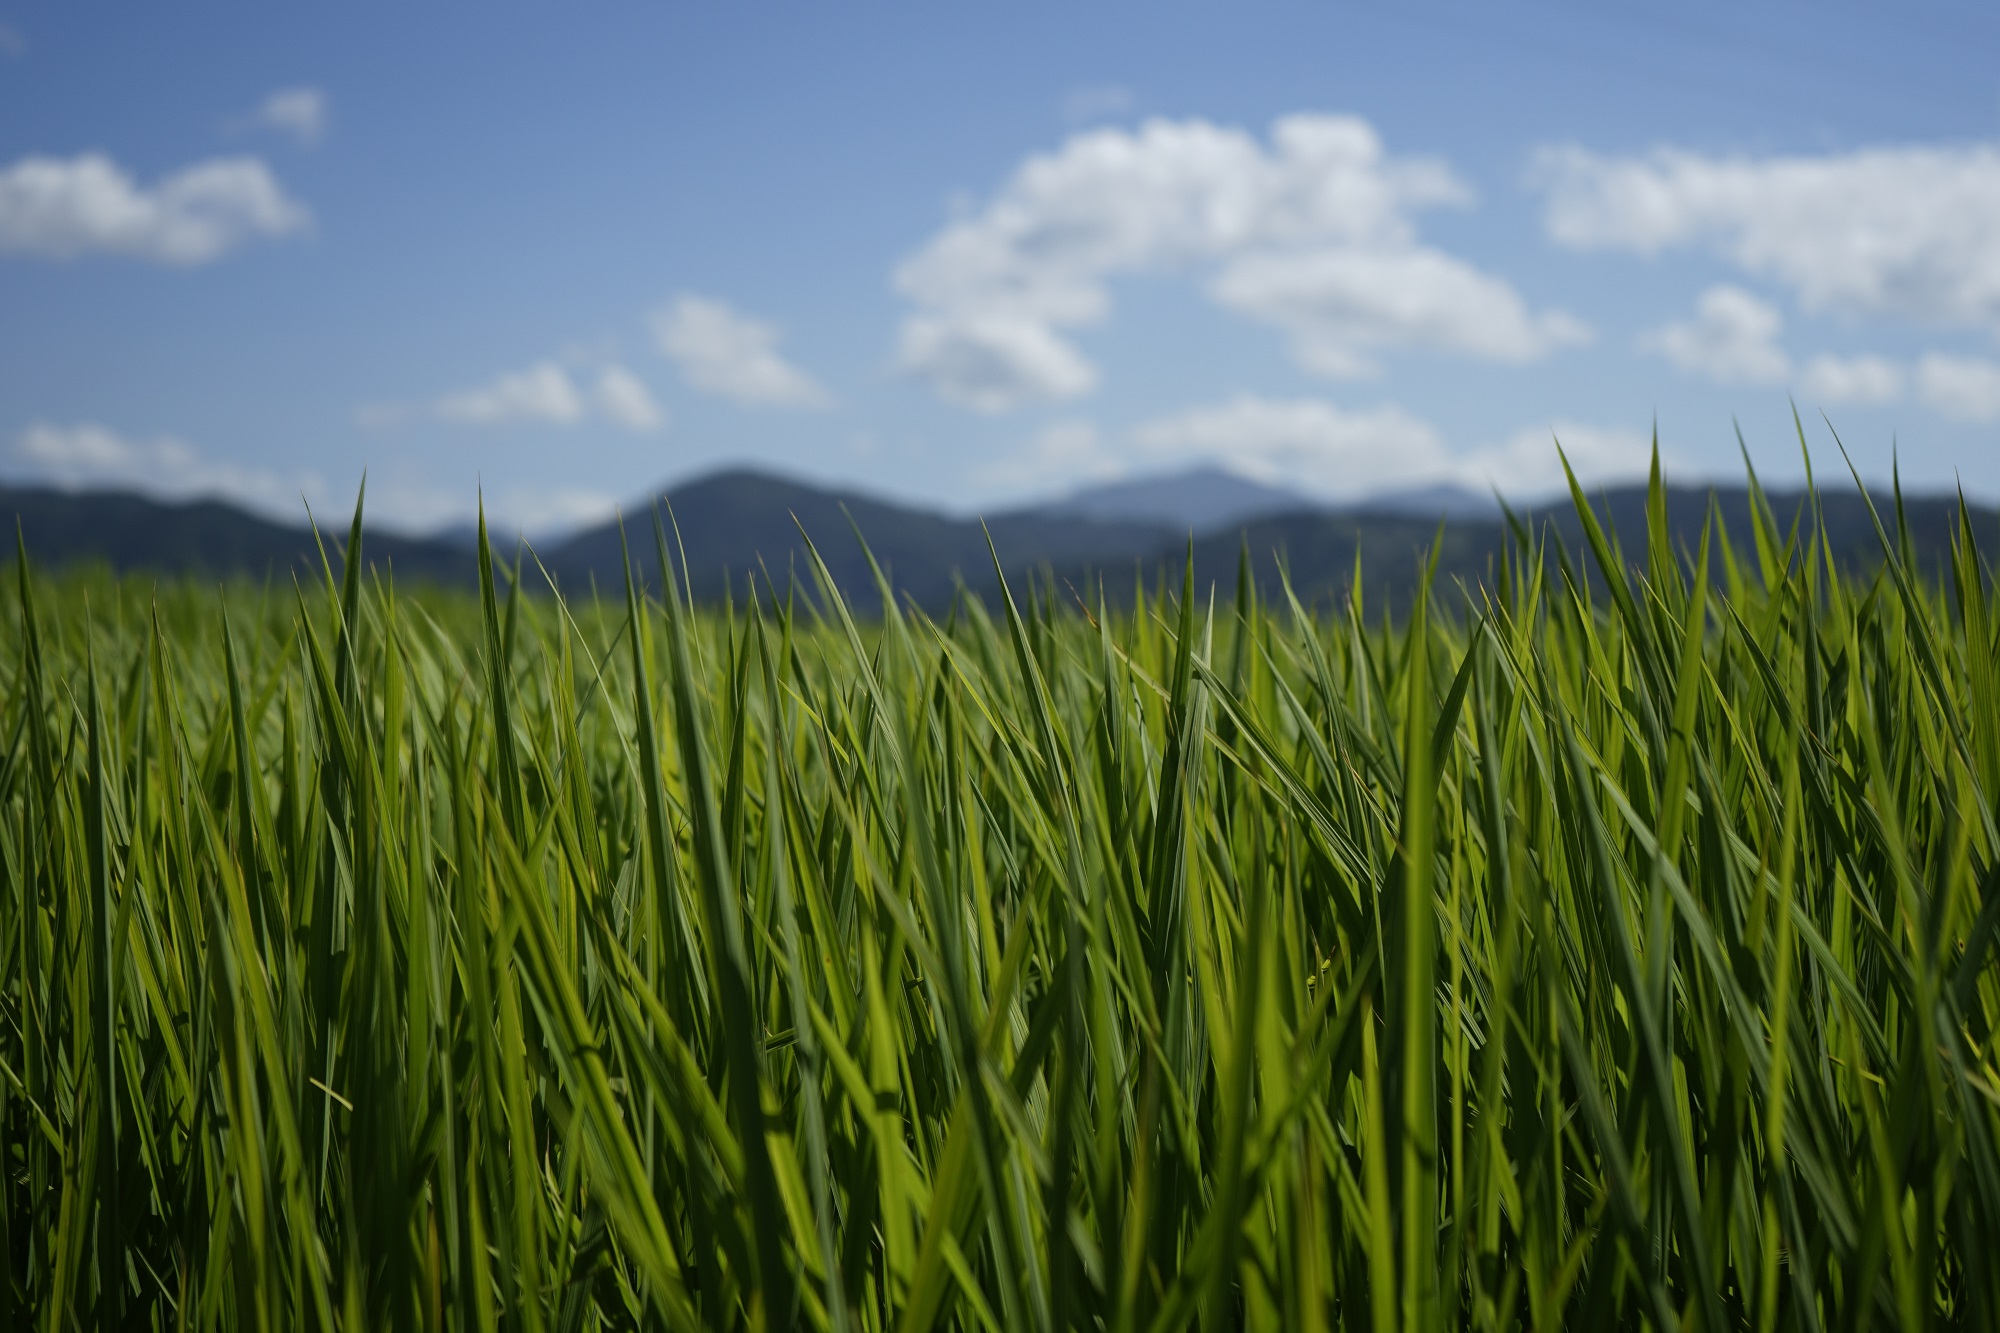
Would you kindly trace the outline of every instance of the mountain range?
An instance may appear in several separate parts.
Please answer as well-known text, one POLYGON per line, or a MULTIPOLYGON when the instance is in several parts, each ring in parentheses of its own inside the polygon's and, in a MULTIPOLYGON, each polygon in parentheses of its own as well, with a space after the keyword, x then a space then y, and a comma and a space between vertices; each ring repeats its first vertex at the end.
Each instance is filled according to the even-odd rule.
MULTIPOLYGON (((875 606, 873 578, 857 532, 900 594, 932 609, 947 605, 959 584, 988 596, 997 590, 994 553, 1012 581, 1039 570, 1080 596, 1101 584, 1114 599, 1129 596, 1134 577, 1176 583, 1191 552, 1198 584, 1232 594, 1244 553, 1264 594, 1276 594, 1280 558, 1301 598, 1343 597, 1352 586, 1357 555, 1371 607, 1400 605, 1435 539, 1440 581, 1471 586, 1488 577, 1510 533, 1495 501, 1448 487, 1333 509, 1228 473, 1200 471, 1097 488, 1048 503, 970 519, 743 468, 700 477, 632 508, 623 523, 602 524, 536 544, 527 566, 530 590, 541 583, 535 560, 571 595, 594 588, 621 596, 627 551, 637 576, 658 588, 660 551, 673 551, 698 601, 742 598, 753 575, 783 591, 794 576, 812 586, 806 534, 841 588, 863 607, 875 606)), ((169 503, 134 494, 0 487, 0 517, 14 515, 32 562, 52 567, 97 562, 118 570, 207 577, 281 578, 318 562, 313 534, 215 501, 169 503)), ((368 530, 364 558, 402 583, 470 584, 476 564, 462 533, 418 538, 368 530)), ((1748 492, 1740 487, 1669 487, 1666 508, 1673 542, 1692 550, 1712 503, 1743 558, 1754 562, 1748 492)), ((1880 544, 1860 493, 1850 488, 1822 492, 1822 509, 1835 559, 1856 570, 1880 564, 1880 544)), ((1905 497, 1911 554, 1926 572, 1945 569, 1955 519, 1956 497, 1905 497)), ((1594 494, 1598 512, 1630 552, 1644 549, 1645 489, 1622 486, 1594 494)), ((1586 566, 1581 526, 1567 498, 1521 509, 1514 518, 1532 531, 1549 524, 1586 566)), ((2000 513, 1976 509, 1974 529, 1984 550, 1995 550, 2000 513)), ((1781 525, 1802 513, 1803 495, 1771 495, 1781 525)), ((347 523, 321 518, 327 549, 334 554, 347 523)), ((1894 501, 1883 495, 1877 504, 1893 531, 1894 501)))
POLYGON ((1339 509, 1422 518, 1498 518, 1501 509, 1495 497, 1449 483, 1378 493, 1348 506, 1337 507, 1288 489, 1246 478, 1214 466, 1198 466, 1184 471, 1105 483, 1040 506, 1047 513, 1096 519, 1151 522, 1198 535, 1279 515, 1311 510, 1336 513, 1339 509))

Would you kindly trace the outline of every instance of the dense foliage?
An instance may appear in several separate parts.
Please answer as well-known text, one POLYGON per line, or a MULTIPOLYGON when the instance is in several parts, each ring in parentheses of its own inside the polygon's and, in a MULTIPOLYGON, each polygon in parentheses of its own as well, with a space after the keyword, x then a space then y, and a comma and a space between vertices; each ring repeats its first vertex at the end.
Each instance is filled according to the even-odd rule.
POLYGON ((0 680, 0 1326, 205 1328, 1201 1328, 2000 1327, 2000 970, 1996 607, 1965 524, 1943 583, 1910 567, 1890 513, 1878 578, 1839 576, 1812 519, 1759 507, 1753 527, 1672 550, 1663 527, 1546 552, 1527 531, 1485 589, 1439 588, 1400 624, 1193 586, 1107 603, 1049 583, 937 617, 766 585, 727 613, 690 612, 674 587, 567 604, 482 556, 482 596, 400 596, 356 558, 318 587, 215 590, 17 572, 0 680))

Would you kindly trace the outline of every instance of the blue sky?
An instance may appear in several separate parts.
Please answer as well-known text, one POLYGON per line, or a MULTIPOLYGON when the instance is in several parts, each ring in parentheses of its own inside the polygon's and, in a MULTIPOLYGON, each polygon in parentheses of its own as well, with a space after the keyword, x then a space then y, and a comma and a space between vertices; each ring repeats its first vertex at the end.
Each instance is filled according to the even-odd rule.
POLYGON ((1896 447, 1907 485, 2000 492, 2000 17, 1970 6, 1405 6, 1372 14, 1308 4, 914 6, 121 6, 0 0, 0 478, 226 495, 279 515, 346 503, 364 467, 381 521, 415 529, 464 519, 481 489, 502 520, 551 531, 720 464, 750 462, 972 513, 1103 479, 1213 462, 1336 499, 1447 480, 1535 495, 1556 479, 1552 434, 1599 481, 1642 472, 1654 420, 1672 475, 1738 477, 1737 420, 1767 480, 1799 475, 1788 401, 1798 400, 1823 474, 1839 470, 1823 410, 1869 477, 1886 476, 1896 447))

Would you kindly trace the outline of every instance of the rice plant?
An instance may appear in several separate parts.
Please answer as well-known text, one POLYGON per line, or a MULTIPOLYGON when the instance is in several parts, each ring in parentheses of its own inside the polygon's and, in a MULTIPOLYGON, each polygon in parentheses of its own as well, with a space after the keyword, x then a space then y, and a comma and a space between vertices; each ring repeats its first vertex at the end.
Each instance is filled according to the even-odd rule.
POLYGON ((1481 587, 1430 586, 1398 624, 1363 605, 1262 604, 1248 562, 1237 589, 1021 586, 932 619, 879 594, 852 605, 832 582, 746 585, 732 608, 694 610, 677 584, 566 598, 480 540, 480 596, 402 592, 368 561, 361 514, 312 586, 204 588, 14 570, 0 703, 0 1327, 54 1329, 1403 1329, 2000 1327, 1999 698, 1995 599, 1965 515, 1944 577, 1906 562, 1892 511, 1873 578, 1838 573, 1808 506, 1675 549, 1657 504, 1648 533, 1607 533, 1577 490, 1587 550, 1526 531, 1481 587))

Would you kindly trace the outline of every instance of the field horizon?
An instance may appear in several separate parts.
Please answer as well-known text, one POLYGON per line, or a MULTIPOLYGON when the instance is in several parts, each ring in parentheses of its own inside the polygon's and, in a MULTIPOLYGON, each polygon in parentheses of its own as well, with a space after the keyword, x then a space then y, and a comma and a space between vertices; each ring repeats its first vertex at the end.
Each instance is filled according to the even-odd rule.
POLYGON ((2000 835, 1996 597, 1970 512, 1960 511, 1943 582, 1920 566, 1909 526, 1863 499, 1879 559, 1870 575, 1844 568, 1814 495, 1794 525, 1749 480, 1747 537, 1674 542, 1658 470, 1622 549, 1579 487, 1572 548, 1557 524, 1515 528, 1488 584, 1448 589, 1432 568, 1398 621, 1268 593, 1246 565, 1226 603, 1202 593, 1191 553, 1174 584, 1086 598, 1047 572, 927 614, 875 568, 865 613, 811 544, 801 585, 746 584, 726 608, 689 606, 681 579, 530 598, 479 533, 477 592, 411 591, 370 573, 362 505, 318 572, 286 589, 40 573, 21 555, 0 609, 20 638, 0 668, 0 1325, 239 1328, 1711 1328, 1988 1327, 2000 1314, 2000 1274, 1977 1258, 2000 1228, 2000 835))
MULTIPOLYGON (((1115 601, 1129 598, 1137 579, 1158 592, 1175 584, 1192 539, 1198 587, 1232 597, 1243 552, 1264 597, 1277 598, 1286 579, 1305 604, 1338 606, 1354 593, 1357 561, 1365 599, 1403 611, 1409 606, 1422 568, 1436 555, 1433 576, 1447 587, 1491 581, 1520 524, 1576 549, 1586 541, 1572 499, 1473 507, 1471 492, 1395 494, 1340 507, 1267 486, 1199 497, 1203 469, 1112 485, 986 516, 956 515, 756 468, 724 468, 642 500, 618 520, 581 525, 548 540, 495 539, 507 576, 519 561, 529 594, 544 594, 552 579, 573 595, 620 585, 628 555, 642 579, 658 584, 661 562, 654 522, 666 532, 686 590, 697 604, 720 607, 756 579, 811 582, 808 539, 851 603, 874 605, 872 554, 900 599, 942 615, 962 589, 992 601, 999 570, 1018 583, 1048 575, 1071 590, 1104 587, 1115 601), (1207 509, 1210 521, 1189 527, 1149 513, 1148 504, 1207 509)), ((31 560, 44 569, 103 565, 118 573, 250 581, 316 578, 323 551, 338 560, 346 535, 337 527, 287 526, 216 501, 165 503, 131 493, 0 489, 0 517, 12 515, 31 560)), ((1842 573, 1868 575, 1881 563, 1870 501, 1906 542, 1912 565, 1934 580, 1949 568, 1961 497, 1949 492, 1901 493, 1895 482, 1867 493, 1843 483, 1821 493, 1782 488, 1753 495, 1754 472, 1745 483, 1663 481, 1669 545, 1693 550, 1714 508, 1719 535, 1742 546, 1752 541, 1753 505, 1762 503, 1786 530, 1812 511, 1842 573)), ((368 565, 401 585, 477 588, 477 524, 441 537, 369 531, 368 565)), ((1643 554, 1649 488, 1643 483, 1585 488, 1608 533, 1643 554)), ((1972 503, 1971 523, 1982 546, 2000 546, 2000 508, 1972 503)))

